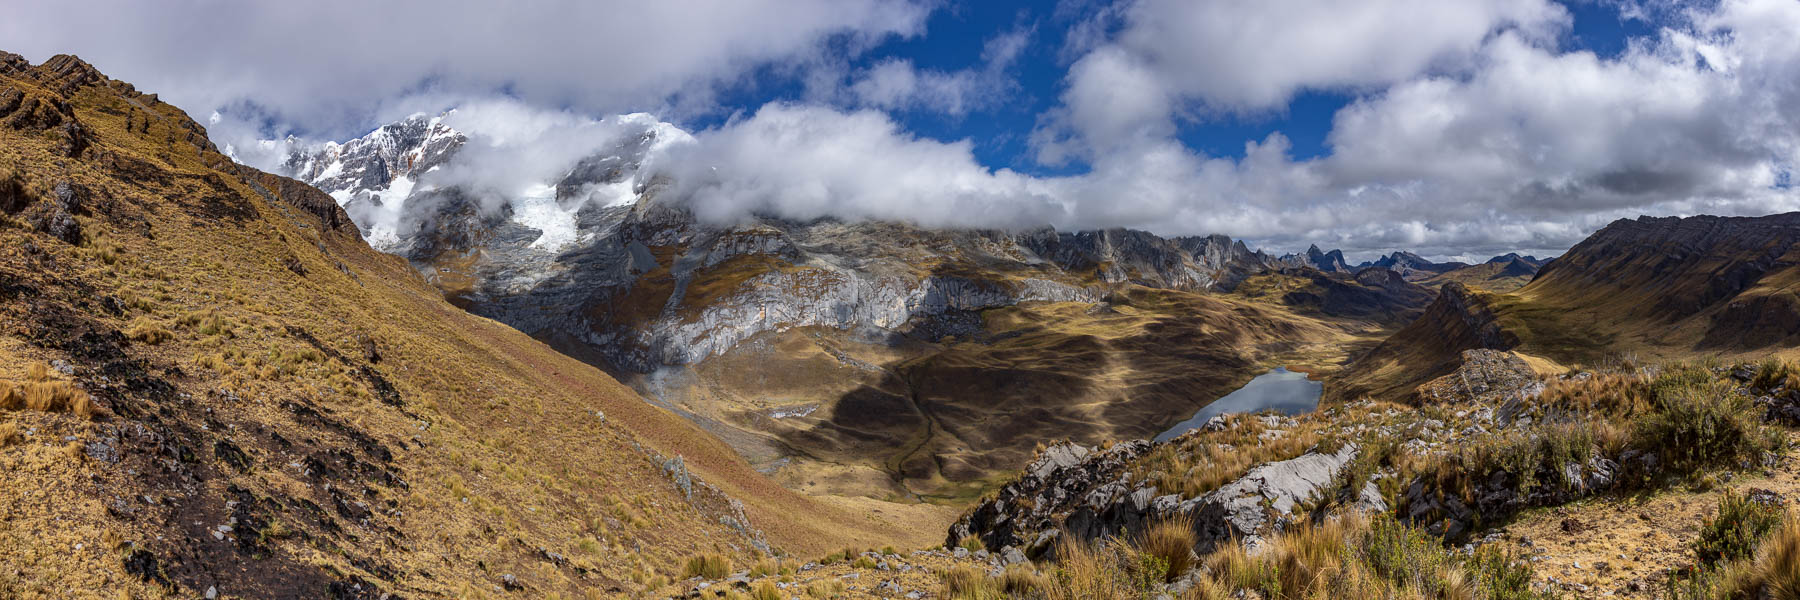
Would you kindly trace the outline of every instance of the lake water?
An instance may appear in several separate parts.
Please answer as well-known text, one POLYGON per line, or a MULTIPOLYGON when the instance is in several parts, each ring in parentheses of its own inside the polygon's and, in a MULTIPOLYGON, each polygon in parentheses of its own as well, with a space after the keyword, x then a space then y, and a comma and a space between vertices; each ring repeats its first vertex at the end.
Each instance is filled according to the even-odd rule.
POLYGON ((1309 380, 1305 374, 1278 368, 1256 377, 1242 387, 1202 408, 1191 418, 1158 435, 1154 441, 1163 442, 1204 424, 1214 417, 1223 414, 1254 413, 1272 409, 1288 415, 1308 412, 1315 409, 1322 392, 1322 383, 1309 380))

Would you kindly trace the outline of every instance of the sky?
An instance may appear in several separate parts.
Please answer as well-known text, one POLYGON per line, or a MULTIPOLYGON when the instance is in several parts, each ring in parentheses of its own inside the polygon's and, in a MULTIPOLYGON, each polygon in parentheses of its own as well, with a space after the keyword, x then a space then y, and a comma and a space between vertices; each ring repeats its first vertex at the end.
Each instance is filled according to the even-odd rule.
POLYGON ((648 112, 693 134, 655 164, 676 179, 678 196, 706 218, 727 220, 754 213, 797 218, 898 219, 936 227, 1130 227, 1167 235, 1223 233, 1275 252, 1339 247, 1354 259, 1403 248, 1431 257, 1479 258, 1511 251, 1555 255, 1612 220, 1643 215, 1756 215, 1800 210, 1793 173, 1800 160, 1800 0, 1358 0, 1071 0, 1027 2, 956 0, 545 0, 504 4, 463 0, 228 2, 217 0, 21 0, 0 23, 0 48, 37 61, 70 52, 187 110, 244 163, 274 169, 281 156, 255 151, 261 139, 346 140, 417 111, 485 115, 471 135, 505 139, 541 170, 565 169, 579 159, 562 124, 603 122, 625 113, 648 112))

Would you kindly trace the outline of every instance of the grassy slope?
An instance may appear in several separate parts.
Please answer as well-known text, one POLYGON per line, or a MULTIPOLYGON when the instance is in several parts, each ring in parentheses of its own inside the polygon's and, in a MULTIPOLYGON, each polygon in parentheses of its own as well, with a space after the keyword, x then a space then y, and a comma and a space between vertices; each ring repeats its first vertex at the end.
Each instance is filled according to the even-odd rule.
POLYGON ((1531 281, 1533 274, 1522 270, 1509 270, 1510 263, 1485 263, 1459 268, 1429 277, 1420 281, 1421 285, 1436 287, 1446 282, 1455 281, 1465 285, 1498 293, 1505 293, 1519 289, 1531 281))
POLYGON ((1258 298, 1129 287, 1116 293, 1102 310, 1086 303, 1033 303, 982 312, 979 333, 930 341, 912 337, 896 345, 859 340, 854 334, 814 327, 761 336, 680 375, 693 378, 666 399, 701 419, 760 464, 778 468, 774 476, 795 489, 881 498, 922 498, 954 505, 981 492, 1019 466, 1042 440, 1068 437, 1088 443, 1150 436, 1271 366, 1284 365, 1309 371, 1328 371, 1341 363, 1349 349, 1382 333, 1379 324, 1322 317, 1258 298))
POLYGON ((763 479, 729 448, 680 417, 644 404, 616 381, 500 324, 454 309, 400 259, 373 252, 348 228, 328 228, 303 204, 308 190, 264 195, 279 180, 237 170, 180 110, 101 77, 74 86, 40 71, 0 78, 0 85, 49 102, 65 96, 91 147, 69 159, 55 133, 34 127, 0 127, 0 172, 17 171, 35 201, 0 227, 0 280, 29 292, 1 295, 0 380, 26 382, 30 365, 61 359, 74 373, 54 376, 91 392, 104 411, 97 420, 37 411, 0 411, 1 424, 25 433, 0 450, 0 538, 8 539, 6 590, 28 597, 45 590, 150 589, 121 568, 127 540, 160 558, 159 569, 190 595, 213 585, 231 594, 319 593, 332 582, 367 582, 410 595, 483 595, 507 573, 538 591, 628 590, 696 551, 747 554, 748 540, 718 520, 732 513, 726 499, 701 493, 687 501, 642 447, 665 456, 682 455, 694 473, 744 503, 750 519, 778 547, 807 554, 848 542, 886 543, 883 523, 861 507, 818 503, 763 479), (70 182, 85 200, 76 218, 86 234, 74 246, 29 228, 57 182, 70 182), (270 535, 254 552, 213 538, 214 525, 229 522, 227 501, 255 505, 270 535), (118 467, 67 445, 112 442, 123 454, 118 467), (167 332, 157 344, 114 338, 116 332, 167 332), (82 333, 108 341, 97 356, 83 355, 82 333), (230 446, 242 450, 246 468, 226 466, 230 446), (362 338, 372 339, 381 360, 365 358, 362 338), (398 402, 386 403, 378 379, 392 386, 398 402), (336 479, 304 461, 321 457, 336 479), (139 373, 121 386, 120 364, 139 373))

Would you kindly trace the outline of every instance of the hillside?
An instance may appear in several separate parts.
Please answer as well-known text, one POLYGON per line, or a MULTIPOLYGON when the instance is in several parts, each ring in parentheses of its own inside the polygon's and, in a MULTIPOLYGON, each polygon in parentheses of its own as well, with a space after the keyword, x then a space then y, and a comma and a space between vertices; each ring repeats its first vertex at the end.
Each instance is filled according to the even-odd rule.
POLYGON ((0 597, 157 596, 159 587, 180 596, 283 597, 482 596, 516 588, 529 595, 614 595, 677 577, 684 557, 703 551, 747 558, 768 549, 814 554, 841 542, 884 543, 937 536, 915 526, 938 518, 902 508, 809 499, 764 479, 727 446, 675 414, 649 406, 614 379, 502 324, 458 310, 401 259, 371 250, 333 199, 303 183, 238 166, 217 151, 186 113, 66 55, 33 67, 16 55, 0 54, 0 309, 0 475, 0 543, 11 549, 0 572, 0 597))
POLYGON ((1512 350, 1532 360, 1534 368, 1548 372, 1584 365, 1688 359, 1709 356, 1729 358, 1793 354, 1800 335, 1800 301, 1792 284, 1799 280, 1800 212, 1762 217, 1643 218, 1613 222, 1543 267, 1525 285, 1509 292, 1495 283, 1524 278, 1532 263, 1520 256, 1485 278, 1476 269, 1495 270, 1497 261, 1453 271, 1424 282, 1441 284, 1440 305, 1332 377, 1340 384, 1327 387, 1327 395, 1346 399, 1364 393, 1397 400, 1410 396, 1417 385, 1456 368, 1462 351, 1479 348, 1512 350), (1443 301, 1456 298, 1468 300, 1448 306, 1443 301))
POLYGON ((1540 268, 1537 264, 1522 258, 1518 258, 1501 261, 1497 260, 1475 265, 1463 266, 1429 276, 1420 280, 1419 284, 1434 287, 1451 281, 1492 292, 1505 293, 1519 289, 1531 281, 1540 268))

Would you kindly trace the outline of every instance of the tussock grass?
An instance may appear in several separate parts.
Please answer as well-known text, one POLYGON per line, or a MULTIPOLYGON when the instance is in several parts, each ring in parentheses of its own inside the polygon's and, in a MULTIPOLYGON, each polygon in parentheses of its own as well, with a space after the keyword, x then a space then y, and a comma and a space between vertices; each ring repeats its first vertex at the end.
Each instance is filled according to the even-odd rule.
POLYGON ((131 322, 125 331, 126 336, 130 339, 148 344, 155 345, 169 341, 174 338, 174 334, 159 323, 146 317, 139 317, 131 322))
POLYGON ((30 410, 42 412, 60 412, 72 414, 84 418, 92 418, 98 413, 98 407, 87 393, 70 382, 47 379, 48 375, 39 371, 35 364, 30 374, 31 382, 20 385, 0 380, 0 410, 30 410))
POLYGON ((1777 357, 1770 357, 1761 362, 1758 366, 1757 373, 1749 384, 1755 389, 1767 391, 1772 391, 1778 388, 1793 389, 1800 389, 1800 370, 1790 363, 1777 357))
POLYGON ((1244 475, 1250 469, 1259 464, 1293 458, 1304 453, 1322 440, 1317 430, 1321 425, 1317 422, 1309 422, 1284 431, 1279 438, 1265 439, 1261 436, 1268 429, 1254 415, 1232 415, 1227 417, 1227 430, 1186 436, 1156 448, 1138 462, 1151 473, 1150 480, 1161 493, 1172 493, 1187 497, 1202 495, 1244 475))
POLYGON ((708 579, 721 579, 730 574, 731 566, 730 560, 726 556, 712 554, 690 557, 684 566, 681 577, 685 579, 698 576, 708 579))
POLYGON ((956 546, 967 550, 973 552, 985 549, 984 543, 976 536, 971 535, 961 538, 958 542, 956 546))
POLYGON ((1162 561, 1166 568, 1165 581, 1171 581, 1183 574, 1196 563, 1192 548, 1196 545, 1192 518, 1184 515, 1179 517, 1163 520, 1150 527, 1145 533, 1141 545, 1144 552, 1162 561))
POLYGON ((989 577, 982 571, 974 567, 963 565, 944 571, 940 576, 941 583, 940 596, 957 600, 997 600, 1006 597, 997 580, 989 577))
POLYGON ((753 600, 783 600, 783 597, 777 587, 770 581, 764 580, 755 585, 752 589, 749 596, 753 600))
MULTIPOLYGON (((1555 595, 1531 590, 1532 570, 1528 561, 1490 547, 1465 557, 1445 548, 1440 539, 1402 524, 1385 514, 1368 520, 1350 514, 1318 523, 1309 522, 1267 541, 1268 546, 1253 555, 1238 544, 1230 544, 1204 558, 1204 568, 1183 571, 1192 583, 1182 600, 1256 597, 1268 600, 1305 600, 1339 598, 1443 598, 1497 600, 1541 600, 1555 595)), ((1116 539, 1094 543, 1067 541, 1058 549, 1059 562, 1052 577, 1044 578, 1034 597, 1061 600, 1085 599, 1116 600, 1152 597, 1171 570, 1142 543, 1129 544, 1116 539)), ((999 585, 974 580, 959 582, 966 589, 993 589, 999 585)))
POLYGON ((807 586, 806 593, 809 598, 823 599, 841 597, 846 591, 846 585, 842 580, 834 579, 816 580, 807 586))
POLYGON ((21 439, 17 424, 12 422, 0 423, 0 448, 4 448, 19 442, 21 439))

